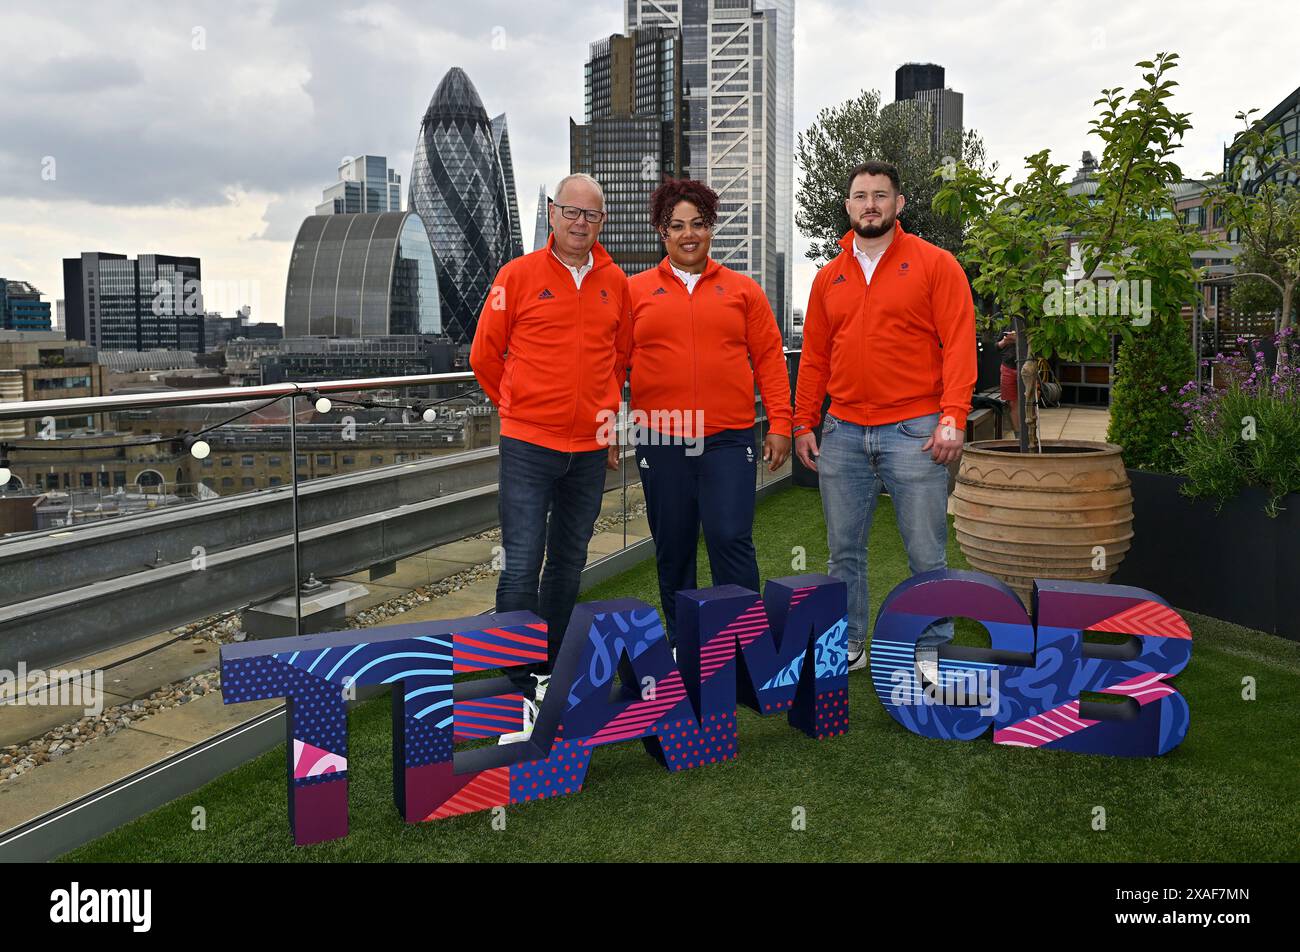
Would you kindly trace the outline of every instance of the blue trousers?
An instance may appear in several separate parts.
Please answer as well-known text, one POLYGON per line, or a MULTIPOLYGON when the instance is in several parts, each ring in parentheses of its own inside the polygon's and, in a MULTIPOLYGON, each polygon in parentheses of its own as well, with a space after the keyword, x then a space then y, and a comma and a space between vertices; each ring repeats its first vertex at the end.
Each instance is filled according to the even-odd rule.
MULTIPOLYGON (((867 427, 826 415, 818 460, 819 484, 829 540, 829 574, 846 582, 848 599, 848 642, 854 646, 864 643, 868 626, 867 541, 880 489, 888 489, 912 575, 946 567, 948 471, 920 449, 940 422, 937 413, 889 424, 867 427)), ((953 624, 950 618, 934 622, 916 639, 920 648, 934 648, 953 639, 953 624)))
POLYGON ((496 592, 496 612, 527 610, 535 612, 548 624, 548 664, 507 668, 506 673, 526 697, 533 698, 535 682, 530 674, 548 672, 556 657, 576 601, 596 518, 599 514, 605 479, 606 449, 568 454, 502 435, 500 442, 499 510, 504 561, 496 592))
POLYGON ((725 430, 703 438, 702 452, 698 440, 689 444, 661 445, 670 439, 654 432, 647 433, 648 441, 636 446, 637 464, 646 500, 648 521, 654 539, 662 610, 670 643, 675 644, 675 594, 680 590, 697 588, 697 545, 702 524, 714 585, 735 584, 759 591, 759 572, 752 534, 755 505, 756 458, 752 430, 725 430))

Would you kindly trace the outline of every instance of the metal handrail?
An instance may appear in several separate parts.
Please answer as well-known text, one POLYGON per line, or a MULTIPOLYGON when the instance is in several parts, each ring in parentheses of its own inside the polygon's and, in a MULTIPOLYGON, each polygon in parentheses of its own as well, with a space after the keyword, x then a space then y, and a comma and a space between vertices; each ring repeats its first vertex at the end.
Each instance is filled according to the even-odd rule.
MULTIPOLYGON (((137 394, 109 395, 51 400, 8 402, 0 402, 0 421, 132 409, 145 409, 170 406, 215 404, 270 399, 312 392, 331 393, 472 382, 477 379, 472 371, 390 377, 275 384, 244 387, 224 387, 137 394)), ((785 357, 801 353, 801 349, 784 349, 785 357)))
POLYGON ((311 392, 332 393, 469 382, 475 381, 475 375, 469 371, 390 377, 275 384, 244 387, 225 387, 47 400, 0 403, 0 421, 130 409, 144 409, 169 406, 214 404, 272 399, 311 392))

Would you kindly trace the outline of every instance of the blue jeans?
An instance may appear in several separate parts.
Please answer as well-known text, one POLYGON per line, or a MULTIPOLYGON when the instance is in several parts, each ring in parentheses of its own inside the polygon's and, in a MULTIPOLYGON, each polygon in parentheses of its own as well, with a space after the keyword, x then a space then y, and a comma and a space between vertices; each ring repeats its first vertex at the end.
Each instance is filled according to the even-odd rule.
POLYGON ((505 672, 526 697, 532 698, 535 683, 530 674, 548 672, 555 660, 579 592, 580 579, 604 490, 607 450, 564 453, 503 435, 500 439, 499 511, 505 560, 496 591, 496 612, 527 610, 537 613, 548 624, 548 664, 507 668, 505 672))
MULTIPOLYGON (((938 412, 885 425, 863 426, 826 415, 818 459, 819 485, 828 532, 829 574, 846 582, 848 601, 848 641, 856 646, 864 642, 868 624, 867 540, 881 487, 889 491, 912 574, 946 568, 948 468, 933 461, 929 452, 920 451, 939 423, 938 412)), ((950 618, 933 623, 917 640, 918 648, 934 648, 953 639, 953 625, 950 618)))

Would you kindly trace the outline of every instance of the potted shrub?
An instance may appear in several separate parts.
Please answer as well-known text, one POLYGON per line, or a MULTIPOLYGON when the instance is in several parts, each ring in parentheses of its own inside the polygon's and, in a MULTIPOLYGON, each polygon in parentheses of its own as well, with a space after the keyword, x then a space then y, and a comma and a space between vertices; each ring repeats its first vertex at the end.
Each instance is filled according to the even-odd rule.
POLYGON ((1171 186, 1183 178, 1172 157, 1190 126, 1187 115, 1169 109, 1177 53, 1138 63, 1144 82, 1126 96, 1120 87, 1103 90, 1091 130, 1103 141, 1095 195, 1071 194, 1063 166, 1051 162, 1047 150, 1028 157, 1025 180, 1015 183, 961 163, 943 172, 945 183, 934 200, 937 209, 963 218, 967 226, 961 258, 975 273, 973 289, 995 302, 1017 331, 1021 439, 972 443, 964 451, 953 497, 958 541, 971 565, 1003 579, 1027 599, 1034 577, 1107 582, 1121 561, 1132 537, 1131 494, 1120 442, 1133 442, 1138 456, 1168 446, 1172 406, 1150 398, 1158 384, 1178 386, 1195 368, 1180 309, 1196 300, 1198 273, 1191 254, 1207 244, 1173 215, 1171 186), (1105 360, 1116 337, 1121 349, 1112 414, 1111 442, 1041 441, 1036 434, 1037 372, 1032 353, 1057 355, 1068 360, 1105 360))
MULTIPOLYGON (((1177 461, 1170 473, 1130 471, 1137 517, 1161 527, 1159 532, 1145 533, 1120 571, 1118 581, 1151 588, 1181 607, 1300 640, 1300 618, 1293 609, 1293 591, 1300 574, 1300 430, 1300 368, 1281 359, 1271 368, 1261 347, 1254 356, 1218 354, 1213 363, 1214 385, 1188 382, 1171 396, 1186 422, 1170 435, 1177 461)), ((1275 337, 1276 353, 1286 355, 1291 331, 1286 328, 1275 337)), ((1249 342, 1238 339, 1244 351, 1249 342)))

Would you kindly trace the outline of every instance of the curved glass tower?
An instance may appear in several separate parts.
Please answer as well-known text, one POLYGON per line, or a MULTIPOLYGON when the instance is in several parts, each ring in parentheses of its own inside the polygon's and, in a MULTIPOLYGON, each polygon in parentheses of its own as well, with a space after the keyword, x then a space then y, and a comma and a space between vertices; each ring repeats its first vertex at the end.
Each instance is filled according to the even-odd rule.
POLYGON ((454 66, 439 83, 421 123, 410 179, 409 208, 420 216, 429 232, 436 260, 444 331, 456 343, 469 343, 497 270, 513 256, 510 213, 501 161, 489 118, 472 83, 462 69, 454 66))
POLYGON ((433 251, 422 220, 410 212, 317 215, 305 219, 294 242, 286 286, 285 337, 326 336, 358 337, 388 335, 439 334, 442 330, 438 283, 433 251))

